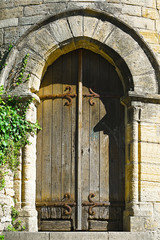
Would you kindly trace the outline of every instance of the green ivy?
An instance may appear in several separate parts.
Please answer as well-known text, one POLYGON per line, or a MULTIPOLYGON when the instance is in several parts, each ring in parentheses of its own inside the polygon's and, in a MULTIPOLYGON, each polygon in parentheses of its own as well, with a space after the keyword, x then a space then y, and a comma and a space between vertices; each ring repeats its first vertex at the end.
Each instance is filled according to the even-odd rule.
MULTIPOLYGON (((26 113, 30 104, 33 99, 24 102, 22 98, 12 97, 8 95, 5 99, 1 96, 6 94, 3 87, 4 86, 0 86, 0 141, 0 168, 3 170, 0 170, 0 190, 5 187, 5 182, 4 177, 7 173, 7 171, 2 169, 8 168, 15 172, 19 164, 20 149, 24 147, 26 144, 30 144, 28 140, 29 135, 35 134, 40 127, 38 123, 32 123, 26 120, 26 113)), ((27 53, 22 62, 22 67, 20 71, 16 80, 16 85, 22 84, 25 70, 27 63, 28 57, 27 53)), ((3 66, 0 65, 1 70, 3 66)), ((28 76, 27 78, 29 78, 29 74, 28 76)))
MULTIPOLYGON (((21 69, 19 73, 19 75, 17 79, 16 85, 20 85, 22 83, 25 71, 26 66, 28 61, 29 54, 26 54, 22 61, 22 64, 21 69)), ((29 73, 26 79, 26 81, 29 80, 30 75, 29 73)))
POLYGON ((21 221, 19 220, 18 219, 19 213, 17 209, 12 206, 11 209, 12 225, 9 225, 7 228, 8 231, 12 231, 15 232, 19 231, 23 231, 25 230, 25 226, 23 226, 21 221))
POLYGON ((4 240, 4 235, 0 235, 0 240, 4 240))
POLYGON ((0 170, 0 192, 5 186, 5 177, 8 173, 9 172, 5 171, 0 170))

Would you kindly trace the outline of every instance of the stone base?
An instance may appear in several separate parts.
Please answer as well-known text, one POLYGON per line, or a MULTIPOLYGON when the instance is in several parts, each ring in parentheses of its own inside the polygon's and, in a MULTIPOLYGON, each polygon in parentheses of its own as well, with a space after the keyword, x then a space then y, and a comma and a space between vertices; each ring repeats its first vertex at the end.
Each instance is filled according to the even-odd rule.
POLYGON ((5 240, 62 240, 98 240, 125 240, 156 240, 160 239, 160 235, 156 232, 129 232, 55 232, 49 233, 51 232, 35 233, 26 233, 18 232, 20 233, 11 232, 7 232, 9 233, 4 233, 5 236, 5 240))
POLYGON ((157 224, 153 219, 152 217, 135 216, 124 216, 123 221, 124 219, 123 223, 124 229, 125 231, 134 232, 139 232, 152 231, 156 231, 157 229, 157 224))
POLYGON ((23 226, 25 226, 25 231, 32 232, 36 232, 38 231, 37 220, 37 211, 35 210, 23 210, 20 212, 19 219, 20 220, 21 220, 23 226))

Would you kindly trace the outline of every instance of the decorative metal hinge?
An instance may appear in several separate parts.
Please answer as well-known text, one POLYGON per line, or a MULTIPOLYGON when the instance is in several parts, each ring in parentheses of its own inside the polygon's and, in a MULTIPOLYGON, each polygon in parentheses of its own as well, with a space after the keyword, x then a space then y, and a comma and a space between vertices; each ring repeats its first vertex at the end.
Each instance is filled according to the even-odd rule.
POLYGON ((95 202, 90 198, 94 198, 95 196, 95 194, 94 193, 90 193, 88 197, 88 200, 90 201, 84 202, 83 201, 82 206, 89 206, 88 213, 93 216, 94 214, 95 216, 95 211, 92 209, 95 207, 97 207, 110 206, 110 202, 95 202))
POLYGON ((65 209, 64 214, 67 215, 71 215, 72 213, 72 207, 75 206, 76 206, 76 202, 70 200, 70 196, 71 197, 69 193, 65 193, 67 194, 64 194, 64 197, 62 201, 60 202, 37 202, 36 205, 38 207, 61 207, 65 209))
POLYGON ((99 94, 94 92, 90 87, 89 89, 88 89, 90 93, 88 94, 84 94, 83 97, 88 97, 89 99, 89 103, 92 107, 93 106, 95 105, 95 101, 94 103, 93 98, 115 98, 120 99, 120 96, 118 95, 108 95, 110 94, 106 95, 99 95, 99 94))
POLYGON ((87 94, 84 94, 83 97, 89 97, 90 99, 89 98, 89 103, 92 107, 93 106, 95 105, 95 101, 94 103, 93 98, 100 98, 100 95, 96 93, 90 88, 89 87, 89 92, 91 93, 87 94))
POLYGON ((67 86, 65 89, 65 91, 69 90, 67 93, 61 94, 45 95, 41 96, 38 97, 42 100, 53 99, 61 98, 63 99, 67 99, 67 102, 65 104, 66 106, 70 106, 72 103, 72 98, 76 97, 78 95, 73 93, 72 92, 72 88, 71 86, 67 86))

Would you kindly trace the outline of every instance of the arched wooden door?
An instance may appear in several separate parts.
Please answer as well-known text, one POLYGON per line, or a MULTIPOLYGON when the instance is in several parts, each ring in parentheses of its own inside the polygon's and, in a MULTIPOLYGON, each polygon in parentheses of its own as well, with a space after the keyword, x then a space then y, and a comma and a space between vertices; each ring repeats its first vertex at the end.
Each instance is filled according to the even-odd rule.
POLYGON ((123 108, 120 104, 120 98, 123 94, 123 90, 121 82, 113 66, 100 56, 88 50, 81 49, 69 53, 59 58, 53 65, 49 67, 43 79, 39 93, 41 99, 41 103, 38 107, 38 119, 43 129, 38 133, 37 142, 37 183, 36 204, 38 212, 38 218, 39 230, 46 231, 67 230, 122 230, 122 215, 124 204, 124 115, 123 108))

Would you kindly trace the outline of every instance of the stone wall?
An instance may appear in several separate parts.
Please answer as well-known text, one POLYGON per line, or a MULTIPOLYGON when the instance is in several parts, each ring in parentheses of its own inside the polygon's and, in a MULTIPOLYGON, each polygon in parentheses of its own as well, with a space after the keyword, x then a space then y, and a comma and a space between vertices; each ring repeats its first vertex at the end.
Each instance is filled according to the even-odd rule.
POLYGON ((158 0, 127 0, 89 1, 66 1, 58 0, 60 1, 48 0, 7 0, 1 0, 0 5, 0 42, 1 50, 6 48, 8 44, 14 44, 30 27, 48 16, 53 15, 68 9, 81 8, 89 8, 101 10, 105 11, 110 14, 117 17, 135 29, 149 45, 156 55, 160 62, 160 1, 158 0))
MULTIPOLYGON (((147 231, 160 229, 160 205, 159 201, 160 197, 160 165, 159 148, 160 140, 159 135, 160 125, 160 102, 158 98, 154 96, 148 97, 148 100, 143 96, 137 100, 132 100, 133 95, 129 101, 133 103, 128 105, 125 103, 127 115, 126 116, 126 127, 127 131, 126 144, 126 202, 128 202, 125 213, 126 230, 135 231, 147 231), (131 110, 131 121, 128 117, 131 110), (133 203, 130 207, 130 202, 133 203)), ((137 41, 140 46, 144 39, 160 64, 160 0, 123 0, 93 1, 69 1, 37 0, 0 0, 0 51, 3 52, 8 49, 9 44, 15 45, 27 32, 33 25, 37 26, 39 22, 53 15, 58 14, 67 10, 82 9, 90 9, 101 10, 123 22, 133 29, 140 35, 142 42, 137 41)), ((14 188, 16 199, 16 207, 21 208, 23 204, 24 210, 22 216, 29 214, 26 209, 32 207, 28 203, 33 205, 35 201, 34 196, 30 195, 30 190, 35 183, 35 171, 31 176, 32 167, 30 163, 30 154, 33 153, 33 166, 35 163, 35 139, 33 139, 33 143, 24 153, 28 151, 23 166, 24 169, 28 169, 22 179, 21 171, 23 171, 20 166, 13 185, 13 177, 11 174, 6 177, 7 183, 6 188, 0 192, 0 231, 9 224, 11 220, 10 213, 11 206, 14 205, 14 188), (22 193, 22 185, 25 186, 22 193), (30 178, 30 182, 26 179, 30 178)), ((34 92, 38 91, 39 81, 42 76, 42 70, 41 64, 36 64, 35 59, 41 58, 37 53, 43 46, 39 48, 35 48, 36 58, 31 59, 31 65, 29 70, 37 71, 31 89, 34 92), (36 85, 37 74, 39 78, 36 85)), ((142 86, 138 77, 136 90, 143 94, 144 89, 147 87, 150 93, 157 90, 146 84, 142 86)), ((39 39, 34 35, 28 38, 31 49, 34 42, 38 42, 39 39)), ((28 229, 32 231, 32 220, 35 221, 36 217, 35 212, 28 223, 28 229)), ((17 62, 22 57, 26 42, 24 40, 21 51, 17 56, 17 62)), ((44 38, 41 42, 42 46, 47 40, 48 54, 50 45, 54 43, 44 38)), ((89 35, 94 23, 92 21, 85 33, 89 35)), ((117 51, 119 46, 118 37, 115 35, 117 41, 114 47, 117 51)), ((113 45, 113 35, 110 42, 108 39, 107 44, 113 45)), ((42 37, 44 29, 38 32, 40 38, 42 37)), ((33 105, 34 120, 35 121, 36 110, 33 105)), ((75 23, 70 17, 70 25, 75 23)), ((148 75, 143 76, 146 83, 148 75)), ((135 73, 135 62, 132 69, 135 73)), ((142 63, 137 63, 144 65, 142 57, 142 63)))
POLYGON ((7 170, 8 174, 5 176, 6 186, 5 188, 0 191, 0 232, 4 229, 8 228, 7 227, 11 222, 11 206, 14 206, 14 196, 13 179, 13 174, 12 172, 7 170))

